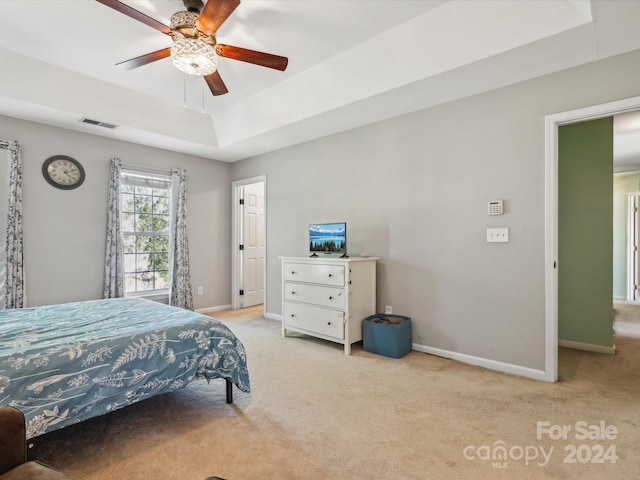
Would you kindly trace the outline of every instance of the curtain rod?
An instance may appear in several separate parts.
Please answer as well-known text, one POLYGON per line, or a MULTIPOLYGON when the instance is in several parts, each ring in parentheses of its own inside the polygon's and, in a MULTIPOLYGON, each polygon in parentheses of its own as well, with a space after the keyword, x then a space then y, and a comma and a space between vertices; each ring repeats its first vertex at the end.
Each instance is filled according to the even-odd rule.
POLYGON ((139 165, 127 163, 124 162, 121 164, 123 169, 132 170, 141 172, 161 174, 168 176, 172 176, 172 169, 163 169, 155 167, 139 165))

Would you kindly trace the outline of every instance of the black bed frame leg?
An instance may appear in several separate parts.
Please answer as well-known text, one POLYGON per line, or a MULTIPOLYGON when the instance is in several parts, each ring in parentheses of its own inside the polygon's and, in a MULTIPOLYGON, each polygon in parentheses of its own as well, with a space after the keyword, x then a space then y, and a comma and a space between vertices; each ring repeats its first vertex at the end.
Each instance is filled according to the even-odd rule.
POLYGON ((34 441, 27 440, 27 452, 26 450, 27 456, 27 461, 36 461, 37 459, 36 444, 35 446, 34 441))
POLYGON ((233 384, 229 379, 225 379, 226 383, 226 403, 229 403, 227 404, 233 403, 233 384))

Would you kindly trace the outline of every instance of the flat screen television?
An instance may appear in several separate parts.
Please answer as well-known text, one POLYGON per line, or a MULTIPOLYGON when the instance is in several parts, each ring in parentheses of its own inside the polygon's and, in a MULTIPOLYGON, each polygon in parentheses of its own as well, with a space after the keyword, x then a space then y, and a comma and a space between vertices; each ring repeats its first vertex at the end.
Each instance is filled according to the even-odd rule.
POLYGON ((321 224, 309 224, 309 250, 313 257, 319 254, 340 254, 346 256, 347 248, 346 223, 325 223, 321 224))

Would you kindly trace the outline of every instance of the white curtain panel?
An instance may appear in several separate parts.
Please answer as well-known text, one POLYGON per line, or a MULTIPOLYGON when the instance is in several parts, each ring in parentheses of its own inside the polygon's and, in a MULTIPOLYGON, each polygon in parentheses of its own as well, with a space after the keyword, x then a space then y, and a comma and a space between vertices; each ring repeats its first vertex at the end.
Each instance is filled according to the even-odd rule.
POLYGON ((117 158, 112 158, 107 199, 108 204, 106 248, 105 256, 104 279, 103 298, 116 298, 124 296, 124 252, 121 220, 120 197, 120 183, 122 164, 121 160, 117 158))
POLYGON ((18 141, 0 140, 0 308, 22 308, 25 303, 25 294, 23 248, 22 193, 22 170, 21 147, 18 141))
MULTIPOLYGON (((9 150, 0 146, 0 242, 0 308, 6 308, 7 270, 7 241, 6 237, 7 227, 10 185, 9 182, 11 162, 11 158, 9 150)), ((7 145, 5 142, 3 145, 7 145)))
POLYGON ((186 171, 182 169, 172 169, 172 196, 175 200, 174 205, 174 211, 171 216, 172 220, 172 241, 170 247, 170 291, 169 304, 175 306, 190 310, 194 310, 192 291, 190 279, 189 252, 187 229, 186 171))

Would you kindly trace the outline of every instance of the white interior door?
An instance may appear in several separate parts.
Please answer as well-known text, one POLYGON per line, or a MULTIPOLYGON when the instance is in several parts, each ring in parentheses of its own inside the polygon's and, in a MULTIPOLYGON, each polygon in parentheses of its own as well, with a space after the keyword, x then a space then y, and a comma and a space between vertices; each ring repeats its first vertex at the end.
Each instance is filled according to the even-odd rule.
POLYGON ((640 194, 631 194, 628 198, 628 253, 627 257, 628 261, 628 277, 627 300, 632 301, 640 301, 640 254, 639 250, 640 246, 640 214, 639 210, 640 204, 640 194))
POLYGON ((242 307, 248 307, 264 303, 264 279, 265 257, 265 237, 264 218, 265 208, 264 183, 260 182, 243 186, 242 191, 243 206, 242 223, 242 287, 242 307))

